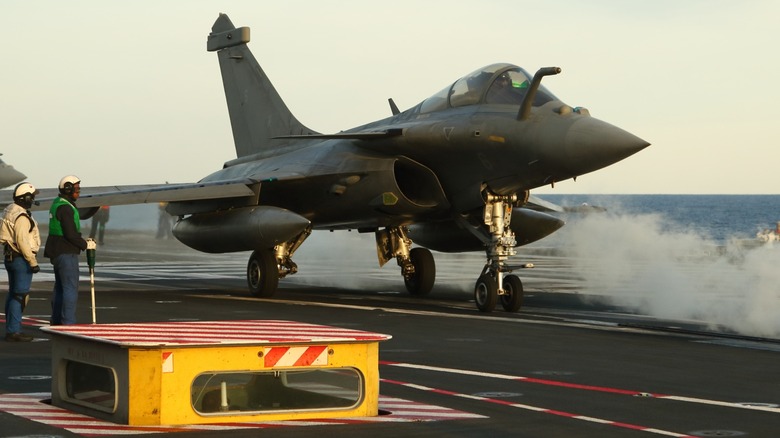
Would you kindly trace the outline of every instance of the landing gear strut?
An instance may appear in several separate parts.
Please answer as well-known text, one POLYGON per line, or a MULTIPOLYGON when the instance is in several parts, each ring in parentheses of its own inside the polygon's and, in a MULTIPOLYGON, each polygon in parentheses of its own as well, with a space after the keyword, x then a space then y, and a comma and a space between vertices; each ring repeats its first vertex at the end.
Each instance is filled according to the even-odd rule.
POLYGON ((257 249, 251 255, 247 267, 247 281, 251 296, 267 298, 273 296, 277 289, 280 278, 294 274, 298 271, 297 266, 291 259, 294 253, 311 233, 310 227, 290 241, 282 243, 270 249, 257 249))
POLYGON ((407 291, 413 295, 426 295, 432 290, 435 279, 435 264, 432 254, 428 249, 419 247, 410 249, 412 242, 408 235, 408 229, 404 226, 392 227, 376 231, 376 241, 380 267, 392 258, 396 258, 397 262, 401 269, 407 291))
POLYGON ((486 243, 487 262, 475 285, 474 294, 477 307, 481 312, 492 312, 500 298, 502 306, 508 312, 517 312, 522 304, 523 290, 522 283, 518 277, 514 275, 505 276, 505 272, 511 272, 512 268, 505 263, 507 259, 517 253, 514 249, 516 242, 514 233, 510 227, 513 206, 517 201, 517 194, 502 196, 486 191, 485 195, 484 224, 488 226, 490 237, 490 241, 486 243))

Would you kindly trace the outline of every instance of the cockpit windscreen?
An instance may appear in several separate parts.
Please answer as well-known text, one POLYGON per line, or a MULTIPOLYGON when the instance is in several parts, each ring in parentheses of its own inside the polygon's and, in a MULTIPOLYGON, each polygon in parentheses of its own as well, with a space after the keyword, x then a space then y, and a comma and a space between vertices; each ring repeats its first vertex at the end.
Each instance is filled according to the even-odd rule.
MULTIPOLYGON (((473 72, 456 81, 451 87, 446 88, 425 101, 421 108, 421 113, 429 112, 451 107, 460 107, 482 103, 520 106, 531 84, 532 78, 526 71, 519 67, 509 64, 494 64, 473 72)), ((533 106, 540 106, 557 98, 544 87, 540 86, 534 99, 533 106)))

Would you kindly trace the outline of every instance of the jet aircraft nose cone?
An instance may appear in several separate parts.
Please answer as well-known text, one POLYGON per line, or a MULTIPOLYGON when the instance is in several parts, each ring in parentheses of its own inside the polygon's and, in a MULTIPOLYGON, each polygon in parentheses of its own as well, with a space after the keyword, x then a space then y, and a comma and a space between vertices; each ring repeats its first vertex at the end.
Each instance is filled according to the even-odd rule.
POLYGON ((578 175, 605 167, 628 157, 640 151, 650 145, 650 143, 622 129, 597 119, 589 117, 583 117, 570 127, 564 139, 565 156, 571 169, 578 175))

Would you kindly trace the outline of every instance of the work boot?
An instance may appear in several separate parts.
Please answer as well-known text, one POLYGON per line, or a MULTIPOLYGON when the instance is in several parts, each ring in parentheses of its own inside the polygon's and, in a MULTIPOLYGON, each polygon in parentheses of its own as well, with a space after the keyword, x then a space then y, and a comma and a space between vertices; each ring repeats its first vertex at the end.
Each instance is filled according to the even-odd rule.
POLYGON ((16 332, 18 333, 7 333, 5 337, 5 340, 11 342, 29 342, 33 340, 33 336, 25 334, 21 332, 16 332))

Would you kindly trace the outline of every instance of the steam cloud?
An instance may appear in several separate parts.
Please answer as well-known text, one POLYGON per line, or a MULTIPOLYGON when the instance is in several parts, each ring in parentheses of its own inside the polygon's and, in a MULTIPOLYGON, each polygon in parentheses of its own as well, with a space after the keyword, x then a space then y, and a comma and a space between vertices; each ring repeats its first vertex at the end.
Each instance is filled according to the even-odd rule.
POLYGON ((565 251, 572 257, 574 268, 584 280, 583 292, 606 296, 611 303, 633 310, 641 314, 676 320, 694 320, 708 324, 711 328, 731 330, 742 334, 766 337, 780 337, 780 248, 774 248, 770 245, 748 245, 737 239, 732 239, 725 245, 721 245, 709 238, 691 231, 674 231, 661 215, 633 215, 608 213, 589 215, 568 225, 565 251))

